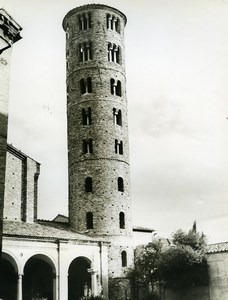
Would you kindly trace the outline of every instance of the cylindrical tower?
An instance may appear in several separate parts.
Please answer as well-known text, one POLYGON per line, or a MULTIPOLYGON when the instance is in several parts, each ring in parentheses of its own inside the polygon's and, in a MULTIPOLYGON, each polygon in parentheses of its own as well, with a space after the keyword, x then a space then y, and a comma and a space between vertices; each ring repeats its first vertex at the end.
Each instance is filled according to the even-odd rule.
POLYGON ((69 213, 70 225, 78 231, 95 236, 106 236, 112 243, 109 259, 109 277, 118 277, 123 275, 126 270, 127 260, 132 262, 133 254, 129 240, 132 234, 132 223, 130 193, 129 155, 128 126, 125 69, 124 46, 124 29, 126 22, 126 16, 118 10, 105 5, 91 4, 72 9, 65 17, 63 21, 63 27, 66 32, 67 86, 68 149, 69 177, 69 213))

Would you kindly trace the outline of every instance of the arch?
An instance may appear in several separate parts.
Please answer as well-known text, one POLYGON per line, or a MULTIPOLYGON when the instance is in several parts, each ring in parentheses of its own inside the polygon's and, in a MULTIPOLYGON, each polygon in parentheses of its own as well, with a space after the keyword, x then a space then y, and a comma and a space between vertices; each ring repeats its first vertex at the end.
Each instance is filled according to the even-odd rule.
POLYGON ((5 253, 2 253, 2 257, 0 261, 0 299, 16 300, 17 298, 17 287, 18 269, 17 265, 14 259, 9 255, 5 253))
POLYGON ((54 292, 54 286, 53 279, 56 272, 54 264, 51 259, 47 256, 42 254, 38 254, 29 258, 26 263, 24 267, 24 273, 22 291, 23 289, 23 300, 28 300, 32 299, 41 298, 53 299, 54 295, 53 290, 54 292))
POLYGON ((119 215, 119 223, 120 229, 125 229, 125 214, 122 212, 120 212, 119 215))
POLYGON ((80 257, 75 258, 71 263, 68 270, 68 300, 77 300, 81 299, 81 297, 85 296, 89 296, 91 293, 91 275, 88 271, 91 267, 91 261, 88 259, 84 257, 80 256, 80 257))
POLYGON ((10 262, 12 266, 13 266, 16 273, 19 273, 19 268, 15 258, 10 254, 5 252, 2 252, 2 258, 8 261, 9 261, 9 264, 10 262))

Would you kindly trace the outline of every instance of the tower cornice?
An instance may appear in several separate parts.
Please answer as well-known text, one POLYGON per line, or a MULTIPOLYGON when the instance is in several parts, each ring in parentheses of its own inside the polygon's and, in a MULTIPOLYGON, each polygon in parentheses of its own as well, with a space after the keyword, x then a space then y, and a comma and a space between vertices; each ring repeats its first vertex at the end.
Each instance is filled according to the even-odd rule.
POLYGON ((89 4, 81 6, 80 6, 73 9, 68 12, 64 18, 62 24, 64 30, 66 31, 66 23, 68 19, 76 13, 78 13, 82 11, 85 11, 85 9, 92 9, 92 10, 96 9, 100 9, 107 10, 107 9, 113 11, 114 13, 118 13, 124 20, 124 22, 125 26, 127 22, 127 18, 125 14, 124 14, 119 10, 110 6, 102 4, 89 4))

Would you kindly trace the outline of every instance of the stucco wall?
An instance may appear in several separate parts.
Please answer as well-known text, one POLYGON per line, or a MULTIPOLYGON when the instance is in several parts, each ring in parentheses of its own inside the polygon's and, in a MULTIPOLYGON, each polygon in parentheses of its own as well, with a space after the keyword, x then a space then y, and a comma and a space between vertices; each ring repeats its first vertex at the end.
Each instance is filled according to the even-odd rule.
POLYGON ((218 253, 212 253, 208 254, 209 274, 209 281, 211 300, 228 300, 228 252, 222 252, 218 253))

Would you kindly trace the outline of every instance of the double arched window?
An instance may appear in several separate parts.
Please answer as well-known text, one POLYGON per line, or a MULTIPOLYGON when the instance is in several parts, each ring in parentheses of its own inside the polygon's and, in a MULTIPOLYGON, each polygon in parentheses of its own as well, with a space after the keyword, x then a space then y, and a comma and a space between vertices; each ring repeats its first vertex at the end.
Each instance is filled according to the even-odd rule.
POLYGON ((81 79, 80 82, 80 90, 81 94, 90 93, 92 93, 92 81, 91 77, 89 77, 85 79, 81 79))
POLYGON ((113 108, 113 110, 114 124, 117 125, 122 126, 122 113, 120 109, 113 108))
POLYGON ((122 94, 121 85, 121 81, 117 80, 117 82, 115 79, 111 78, 110 81, 110 90, 112 95, 120 96, 121 98, 122 94))

